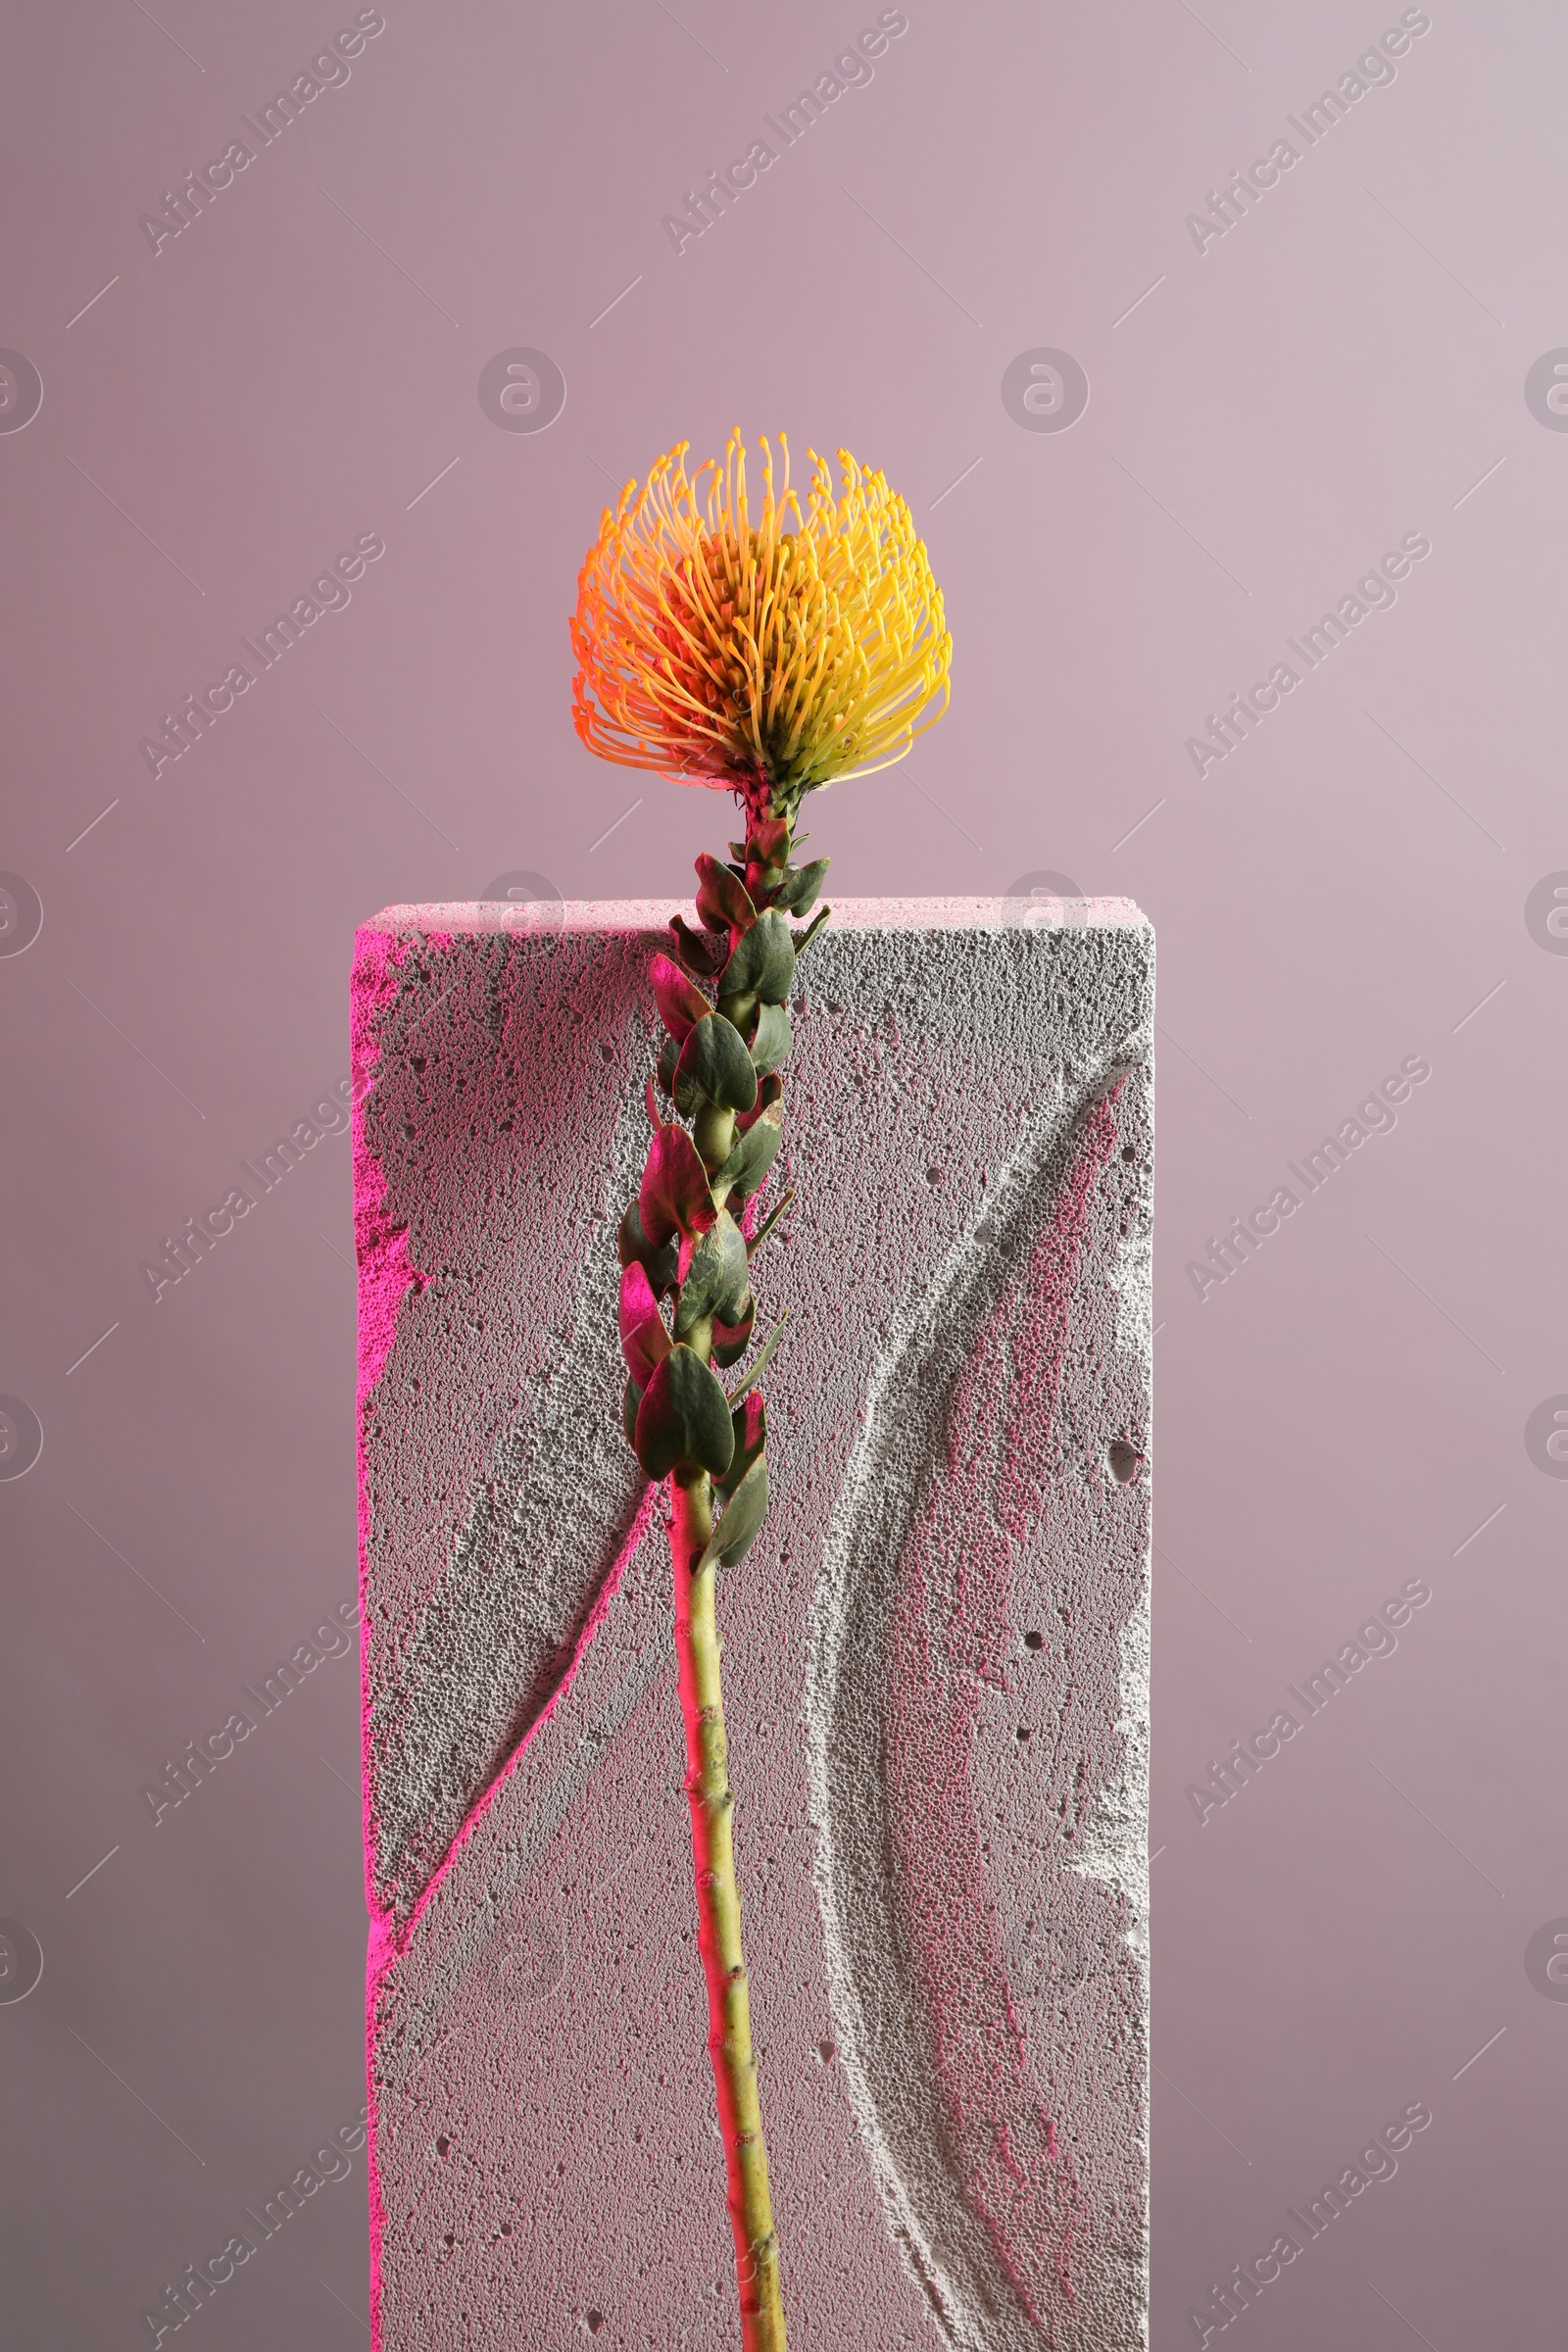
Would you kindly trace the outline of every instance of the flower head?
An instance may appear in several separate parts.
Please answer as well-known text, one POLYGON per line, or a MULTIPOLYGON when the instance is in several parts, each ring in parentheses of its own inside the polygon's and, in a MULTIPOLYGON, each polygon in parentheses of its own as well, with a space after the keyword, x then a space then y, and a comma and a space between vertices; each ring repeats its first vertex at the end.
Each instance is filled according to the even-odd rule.
POLYGON ((775 494, 771 448, 761 441, 762 500, 755 515, 747 498, 745 446, 737 430, 720 465, 710 459, 689 479, 683 442, 658 461, 641 490, 629 482, 583 564, 570 640, 580 667, 574 683, 574 724, 586 747, 607 759, 793 808, 804 793, 898 760, 948 707, 951 650, 941 596, 906 502, 841 449, 842 491, 835 497, 831 469, 814 454, 804 514, 788 479, 788 444, 780 433, 784 480, 775 494))

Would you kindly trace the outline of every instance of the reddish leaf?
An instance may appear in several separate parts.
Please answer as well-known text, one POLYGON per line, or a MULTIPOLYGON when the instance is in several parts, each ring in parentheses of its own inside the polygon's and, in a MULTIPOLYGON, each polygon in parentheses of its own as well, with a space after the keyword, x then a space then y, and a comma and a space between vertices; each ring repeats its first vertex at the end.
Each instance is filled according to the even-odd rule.
POLYGON ((782 1097, 782 1080, 776 1071, 761 1079, 755 1107, 748 1112, 737 1116, 737 1133, 744 1133, 778 1103, 782 1097))
POLYGON ((761 1452, 765 1442, 766 1422, 764 1402, 760 1389, 754 1387, 731 1415, 736 1443, 730 1468, 720 1483, 722 1493, 731 1493, 761 1452))
POLYGON ((682 1046, 694 1026, 712 1010, 710 1003, 671 959, 662 954, 655 956, 651 968, 651 978, 660 1012, 672 1038, 682 1046))
POLYGON ((642 1228, 638 1206, 634 1202, 624 1213, 617 1234, 618 1256, 622 1268, 638 1261, 647 1273, 655 1298, 674 1287, 678 1277, 678 1258, 676 1250, 667 1245, 657 1250, 650 1245, 642 1228))
POLYGON ((619 1294, 619 1326, 622 1339, 630 1327, 643 1321, 656 1310, 655 1295, 648 1274, 640 1261, 633 1260, 623 1266, 619 1294))
POLYGON ((700 882, 696 903, 699 918, 708 930, 716 932, 727 929, 736 934, 749 929, 756 919, 757 911, 744 883, 728 868, 705 853, 695 860, 700 882))
POLYGON ((749 847, 760 863, 771 865, 782 864, 790 849, 790 827, 787 818, 760 821, 752 832, 749 847))
POLYGON ((671 1123, 663 1127, 651 1145, 640 1189, 639 1207, 645 1235, 656 1249, 668 1242, 677 1231, 689 1237, 705 1232, 714 1221, 717 1213, 703 1163, 686 1129, 671 1123))
POLYGON ((639 1391, 646 1388, 662 1356, 668 1352, 672 1341, 659 1313, 652 1286, 643 1265, 634 1262, 623 1270, 620 1287, 619 1333, 629 1375, 639 1391))

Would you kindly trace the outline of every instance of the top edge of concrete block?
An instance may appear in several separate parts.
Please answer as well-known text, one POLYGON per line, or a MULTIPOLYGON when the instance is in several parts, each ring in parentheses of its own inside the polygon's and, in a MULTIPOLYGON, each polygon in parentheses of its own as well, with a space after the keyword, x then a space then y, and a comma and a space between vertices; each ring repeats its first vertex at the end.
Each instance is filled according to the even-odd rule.
MULTIPOLYGON (((1042 921, 1042 902, 1012 897, 832 898, 833 926, 864 931, 955 929, 995 930, 1035 928, 1107 930, 1153 928, 1134 900, 1117 897, 1067 899, 1044 904, 1072 910, 1064 919, 1042 921)), ((489 901, 391 906, 361 926, 363 932, 399 936, 479 936, 557 929, 553 909, 541 922, 541 903, 509 904, 489 901)), ((583 933, 662 931, 675 913, 690 915, 690 899, 630 899, 562 903, 559 928, 583 933)))

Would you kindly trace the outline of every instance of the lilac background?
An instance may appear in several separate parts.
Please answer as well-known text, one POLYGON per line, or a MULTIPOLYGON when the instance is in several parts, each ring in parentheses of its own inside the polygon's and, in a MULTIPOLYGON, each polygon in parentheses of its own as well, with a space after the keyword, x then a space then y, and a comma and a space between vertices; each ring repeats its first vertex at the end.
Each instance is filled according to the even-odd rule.
MULTIPOLYGON (((1526 1941, 1568 1908, 1561 1850, 1564 1488, 1526 1452, 1526 1419, 1563 1390, 1563 958, 1525 899, 1568 863, 1559 706, 1568 446, 1525 405, 1526 370, 1568 339, 1562 288, 1564 19, 1555 7, 1439 5, 1397 71, 1203 254, 1183 222, 1400 15, 1369 4, 946 8, 911 0, 907 32, 713 228, 676 257, 661 218, 834 58, 875 9, 618 0, 573 10, 395 5, 353 68, 156 258, 137 221, 352 19, 298 0, 209 15, 181 0, 9 13, 3 342, 41 371, 42 411, 0 442, 9 664, 1 862, 39 894, 43 931, 0 967, 7 1050, 1 1386, 41 1419, 43 1456, 0 1494, 7 1575, 4 1913, 40 1940, 43 1980, 0 2018, 10 2341, 129 2346, 143 2309, 360 2108, 362 1951, 355 1666, 332 1658, 156 1830, 140 1790, 355 1587, 348 1146, 331 1135, 156 1305, 137 1267, 344 1076, 352 927, 385 903, 463 898, 522 867, 573 898, 681 891, 726 805, 593 762, 570 734, 565 612, 603 500, 670 442, 773 426, 884 466, 925 528, 957 646, 953 713, 907 765, 823 801, 812 829, 843 892, 996 891, 1044 868, 1141 901, 1162 946, 1154 1921, 1156 2352, 1197 2340, 1184 2314, 1411 2101, 1435 2123, 1231 2331, 1266 2352, 1558 2341, 1567 2011, 1526 1976, 1526 1941), (1200 1827, 1184 1790, 1410 1577, 1433 1602, 1239 1797, 1200 1827), (152 779, 137 743, 365 531, 387 553, 194 750, 152 779), (1200 1301, 1183 1268, 1410 1054, 1433 1077, 1237 1275, 1200 1301), (1200 778, 1183 744, 1409 531, 1433 553, 1241 747, 1200 778), (1070 433, 1020 430, 999 393, 1008 363, 1041 346, 1074 355, 1092 395, 1070 433), (500 431, 475 396, 485 363, 516 346, 550 354, 568 398, 546 433, 500 431)), ((359 2156, 190 2324, 211 2352, 363 2340, 366 2187, 359 2156)))

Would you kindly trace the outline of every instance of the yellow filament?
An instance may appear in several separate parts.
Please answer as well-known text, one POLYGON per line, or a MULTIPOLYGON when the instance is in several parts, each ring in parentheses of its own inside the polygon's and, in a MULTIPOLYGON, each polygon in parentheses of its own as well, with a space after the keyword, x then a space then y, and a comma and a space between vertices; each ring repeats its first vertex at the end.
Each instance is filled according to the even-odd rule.
POLYGON ((780 435, 784 479, 775 494, 771 446, 761 441, 762 500, 755 517, 747 497, 745 447, 738 430, 730 438, 722 465, 710 460, 688 477, 684 442, 659 460, 641 490, 629 482, 583 564, 570 640, 580 667, 574 685, 574 722, 584 745, 607 760, 718 787, 762 785, 794 795, 899 760, 947 708, 952 650, 941 596, 906 502, 841 449, 842 491, 835 497, 831 469, 814 454, 804 514, 790 483, 787 441, 780 435))

